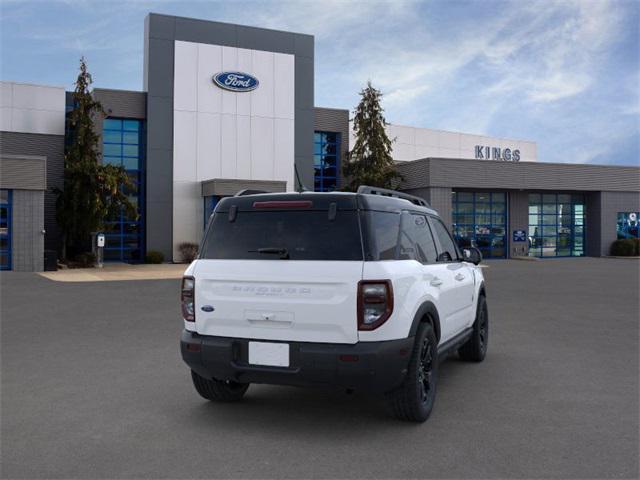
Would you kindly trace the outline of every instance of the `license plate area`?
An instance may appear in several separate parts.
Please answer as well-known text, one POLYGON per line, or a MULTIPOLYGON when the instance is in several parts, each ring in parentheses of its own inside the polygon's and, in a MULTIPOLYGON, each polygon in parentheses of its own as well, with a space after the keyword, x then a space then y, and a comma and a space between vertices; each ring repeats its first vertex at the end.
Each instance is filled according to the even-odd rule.
POLYGON ((260 342, 248 341, 248 363, 251 365, 286 367, 290 367, 290 344, 285 343, 260 342))

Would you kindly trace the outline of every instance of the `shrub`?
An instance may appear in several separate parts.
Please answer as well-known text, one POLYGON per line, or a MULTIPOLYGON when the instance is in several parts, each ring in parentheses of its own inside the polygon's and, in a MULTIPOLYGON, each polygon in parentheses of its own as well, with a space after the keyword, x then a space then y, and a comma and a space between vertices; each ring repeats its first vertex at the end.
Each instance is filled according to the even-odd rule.
POLYGON ((145 257, 145 263, 150 264, 161 264, 164 260, 164 256, 162 252, 151 250, 152 251, 148 251, 145 257))
POLYGON ((184 242, 178 245, 178 249, 182 258, 183 262, 187 263, 191 263, 197 257, 198 253, 198 248, 199 248, 198 244, 189 242, 184 242))
POLYGON ((640 239, 620 239, 613 242, 611 246, 611 255, 616 256, 640 256, 640 239))
POLYGON ((96 255, 91 252, 84 252, 75 256, 75 265, 79 268, 91 268, 95 266, 96 260, 96 255))

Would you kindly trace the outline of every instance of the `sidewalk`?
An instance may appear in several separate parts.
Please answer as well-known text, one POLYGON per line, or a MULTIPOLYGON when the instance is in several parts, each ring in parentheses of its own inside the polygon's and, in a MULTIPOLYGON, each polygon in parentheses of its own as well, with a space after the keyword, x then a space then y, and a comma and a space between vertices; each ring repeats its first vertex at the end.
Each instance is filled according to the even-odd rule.
POLYGON ((101 269, 96 268, 78 269, 69 269, 59 270, 55 272, 38 272, 39 275, 53 281, 66 282, 88 282, 111 281, 144 280, 171 279, 180 279, 188 266, 187 264, 147 264, 133 265, 132 264, 107 264, 101 269))

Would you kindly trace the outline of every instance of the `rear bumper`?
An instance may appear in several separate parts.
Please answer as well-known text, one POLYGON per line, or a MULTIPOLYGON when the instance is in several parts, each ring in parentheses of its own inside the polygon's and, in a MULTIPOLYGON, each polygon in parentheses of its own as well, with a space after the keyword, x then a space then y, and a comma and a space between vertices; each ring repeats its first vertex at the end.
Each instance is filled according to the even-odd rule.
POLYGON ((190 368, 203 377, 247 383, 257 383, 302 386, 336 386, 376 392, 385 392, 399 385, 405 377, 412 348, 414 337, 380 342, 364 342, 353 344, 337 344, 294 342, 287 342, 290 346, 290 367, 251 366, 248 362, 248 339, 207 336, 184 330, 181 337, 181 351, 183 359, 190 368))

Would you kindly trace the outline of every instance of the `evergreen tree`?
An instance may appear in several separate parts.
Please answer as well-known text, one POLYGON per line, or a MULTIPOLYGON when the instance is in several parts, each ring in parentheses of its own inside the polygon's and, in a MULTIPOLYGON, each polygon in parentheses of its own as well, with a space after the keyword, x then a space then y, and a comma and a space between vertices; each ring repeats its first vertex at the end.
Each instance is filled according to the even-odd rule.
POLYGON ((391 153, 391 147, 392 141, 388 137, 385 130, 386 123, 381 105, 382 93, 373 87, 369 80, 366 87, 360 92, 361 100, 354 113, 353 126, 355 141, 353 148, 348 154, 342 170, 347 179, 348 183, 344 190, 355 191, 361 185, 367 185, 385 188, 393 188, 396 180, 402 178, 396 173, 391 153))
POLYGON ((133 186, 123 167, 100 163, 99 142, 100 136, 95 132, 94 121, 98 115, 104 115, 104 111, 100 103, 94 99, 89 89, 93 81, 83 56, 80 61, 80 71, 76 81, 73 96, 73 109, 68 116, 64 160, 64 190, 56 190, 57 195, 56 216, 58 224, 61 228, 63 237, 62 258, 66 259, 68 246, 79 252, 90 248, 91 234, 101 229, 105 218, 117 216, 123 209, 135 217, 136 211, 122 190, 133 186))

